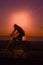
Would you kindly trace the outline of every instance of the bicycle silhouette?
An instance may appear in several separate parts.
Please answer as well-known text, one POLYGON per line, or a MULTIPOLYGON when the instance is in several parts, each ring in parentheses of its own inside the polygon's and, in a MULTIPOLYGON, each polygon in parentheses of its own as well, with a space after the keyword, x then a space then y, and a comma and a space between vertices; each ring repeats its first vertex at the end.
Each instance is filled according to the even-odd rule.
MULTIPOLYGON (((22 37, 25 36, 25 33, 21 27, 16 24, 14 25, 14 29, 13 31, 12 34, 10 34, 10 42, 9 42, 8 50, 12 52, 12 56, 14 56, 15 53, 14 52, 15 52, 15 49, 19 49, 20 46, 19 46, 20 44, 18 42, 22 41, 22 37), (18 46, 17 45, 18 45, 18 46)), ((21 53, 21 55, 23 55, 23 50, 21 49, 21 52, 20 52, 20 50, 18 50, 19 54, 18 55, 20 56, 20 53, 21 53), (21 52, 22 52, 22 53, 21 52)), ((16 53, 17 53, 17 50, 16 50, 16 53)))

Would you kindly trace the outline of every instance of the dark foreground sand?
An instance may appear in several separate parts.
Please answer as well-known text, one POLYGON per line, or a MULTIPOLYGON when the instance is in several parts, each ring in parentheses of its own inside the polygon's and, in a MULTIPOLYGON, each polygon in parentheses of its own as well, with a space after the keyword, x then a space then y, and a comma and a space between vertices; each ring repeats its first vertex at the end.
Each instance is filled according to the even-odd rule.
POLYGON ((34 42, 30 41, 32 42, 28 41, 23 41, 17 42, 14 44, 13 42, 10 47, 11 47, 9 50, 9 41, 0 41, 0 65, 2 64, 5 65, 3 64, 8 65, 21 65, 19 64, 28 65, 33 65, 31 64, 36 65, 40 65, 38 64, 43 65, 42 62, 43 64, 43 42, 38 42, 40 41, 34 42), (14 50, 14 54, 12 51, 13 50, 14 50), (13 55, 11 54, 13 53, 13 55), (12 44, 13 44, 13 45, 12 46, 12 44), (14 49, 12 49, 12 48, 13 48, 14 49), (22 53, 23 53, 23 54, 22 55, 22 53))

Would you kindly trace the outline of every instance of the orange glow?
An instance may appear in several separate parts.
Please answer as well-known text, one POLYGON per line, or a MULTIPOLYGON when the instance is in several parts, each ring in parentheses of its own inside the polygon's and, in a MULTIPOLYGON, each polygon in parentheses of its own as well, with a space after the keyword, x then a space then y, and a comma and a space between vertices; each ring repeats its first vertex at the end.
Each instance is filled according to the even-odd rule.
POLYGON ((15 23, 22 27, 24 30, 27 25, 28 17, 27 13, 19 12, 20 13, 16 13, 14 17, 14 19, 15 23))
POLYGON ((31 11, 23 10, 19 11, 21 10, 14 12, 9 14, 8 18, 5 20, 5 25, 4 23, 3 28, 1 25, 0 31, 0 35, 10 35, 12 33, 13 29, 13 25, 16 24, 23 28, 23 29, 25 32, 26 36, 25 38, 24 38, 22 39, 26 39, 26 37, 27 37, 30 36, 43 36, 43 29, 41 29, 38 27, 36 25, 37 21, 36 23, 35 20, 34 15, 33 17, 31 11))
POLYGON ((22 27, 26 34, 30 34, 28 33, 31 29, 31 25, 30 27, 31 22, 31 18, 29 13, 26 11, 20 11, 13 13, 10 17, 10 26, 14 27, 12 26, 15 24, 16 24, 22 27))

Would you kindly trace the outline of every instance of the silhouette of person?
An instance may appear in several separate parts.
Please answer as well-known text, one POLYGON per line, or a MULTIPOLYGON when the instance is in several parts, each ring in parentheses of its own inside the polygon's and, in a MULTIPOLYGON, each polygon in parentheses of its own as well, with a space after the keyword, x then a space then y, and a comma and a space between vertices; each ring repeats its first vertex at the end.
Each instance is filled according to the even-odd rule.
POLYGON ((11 35, 11 36, 14 35, 15 31, 17 31, 15 35, 19 33, 19 34, 16 38, 16 39, 21 40, 22 40, 22 37, 25 36, 25 32, 24 31, 21 27, 16 24, 14 24, 14 30, 11 35))

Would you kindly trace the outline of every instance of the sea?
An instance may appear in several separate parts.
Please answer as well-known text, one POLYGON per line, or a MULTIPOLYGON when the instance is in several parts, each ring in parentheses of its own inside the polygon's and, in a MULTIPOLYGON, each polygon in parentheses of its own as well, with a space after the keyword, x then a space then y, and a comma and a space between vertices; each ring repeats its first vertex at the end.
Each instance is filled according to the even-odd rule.
MULTIPOLYGON (((27 41, 43 41, 43 36, 28 36, 30 37, 26 38, 27 41)), ((0 40, 9 40, 9 36, 0 36, 0 40)))

